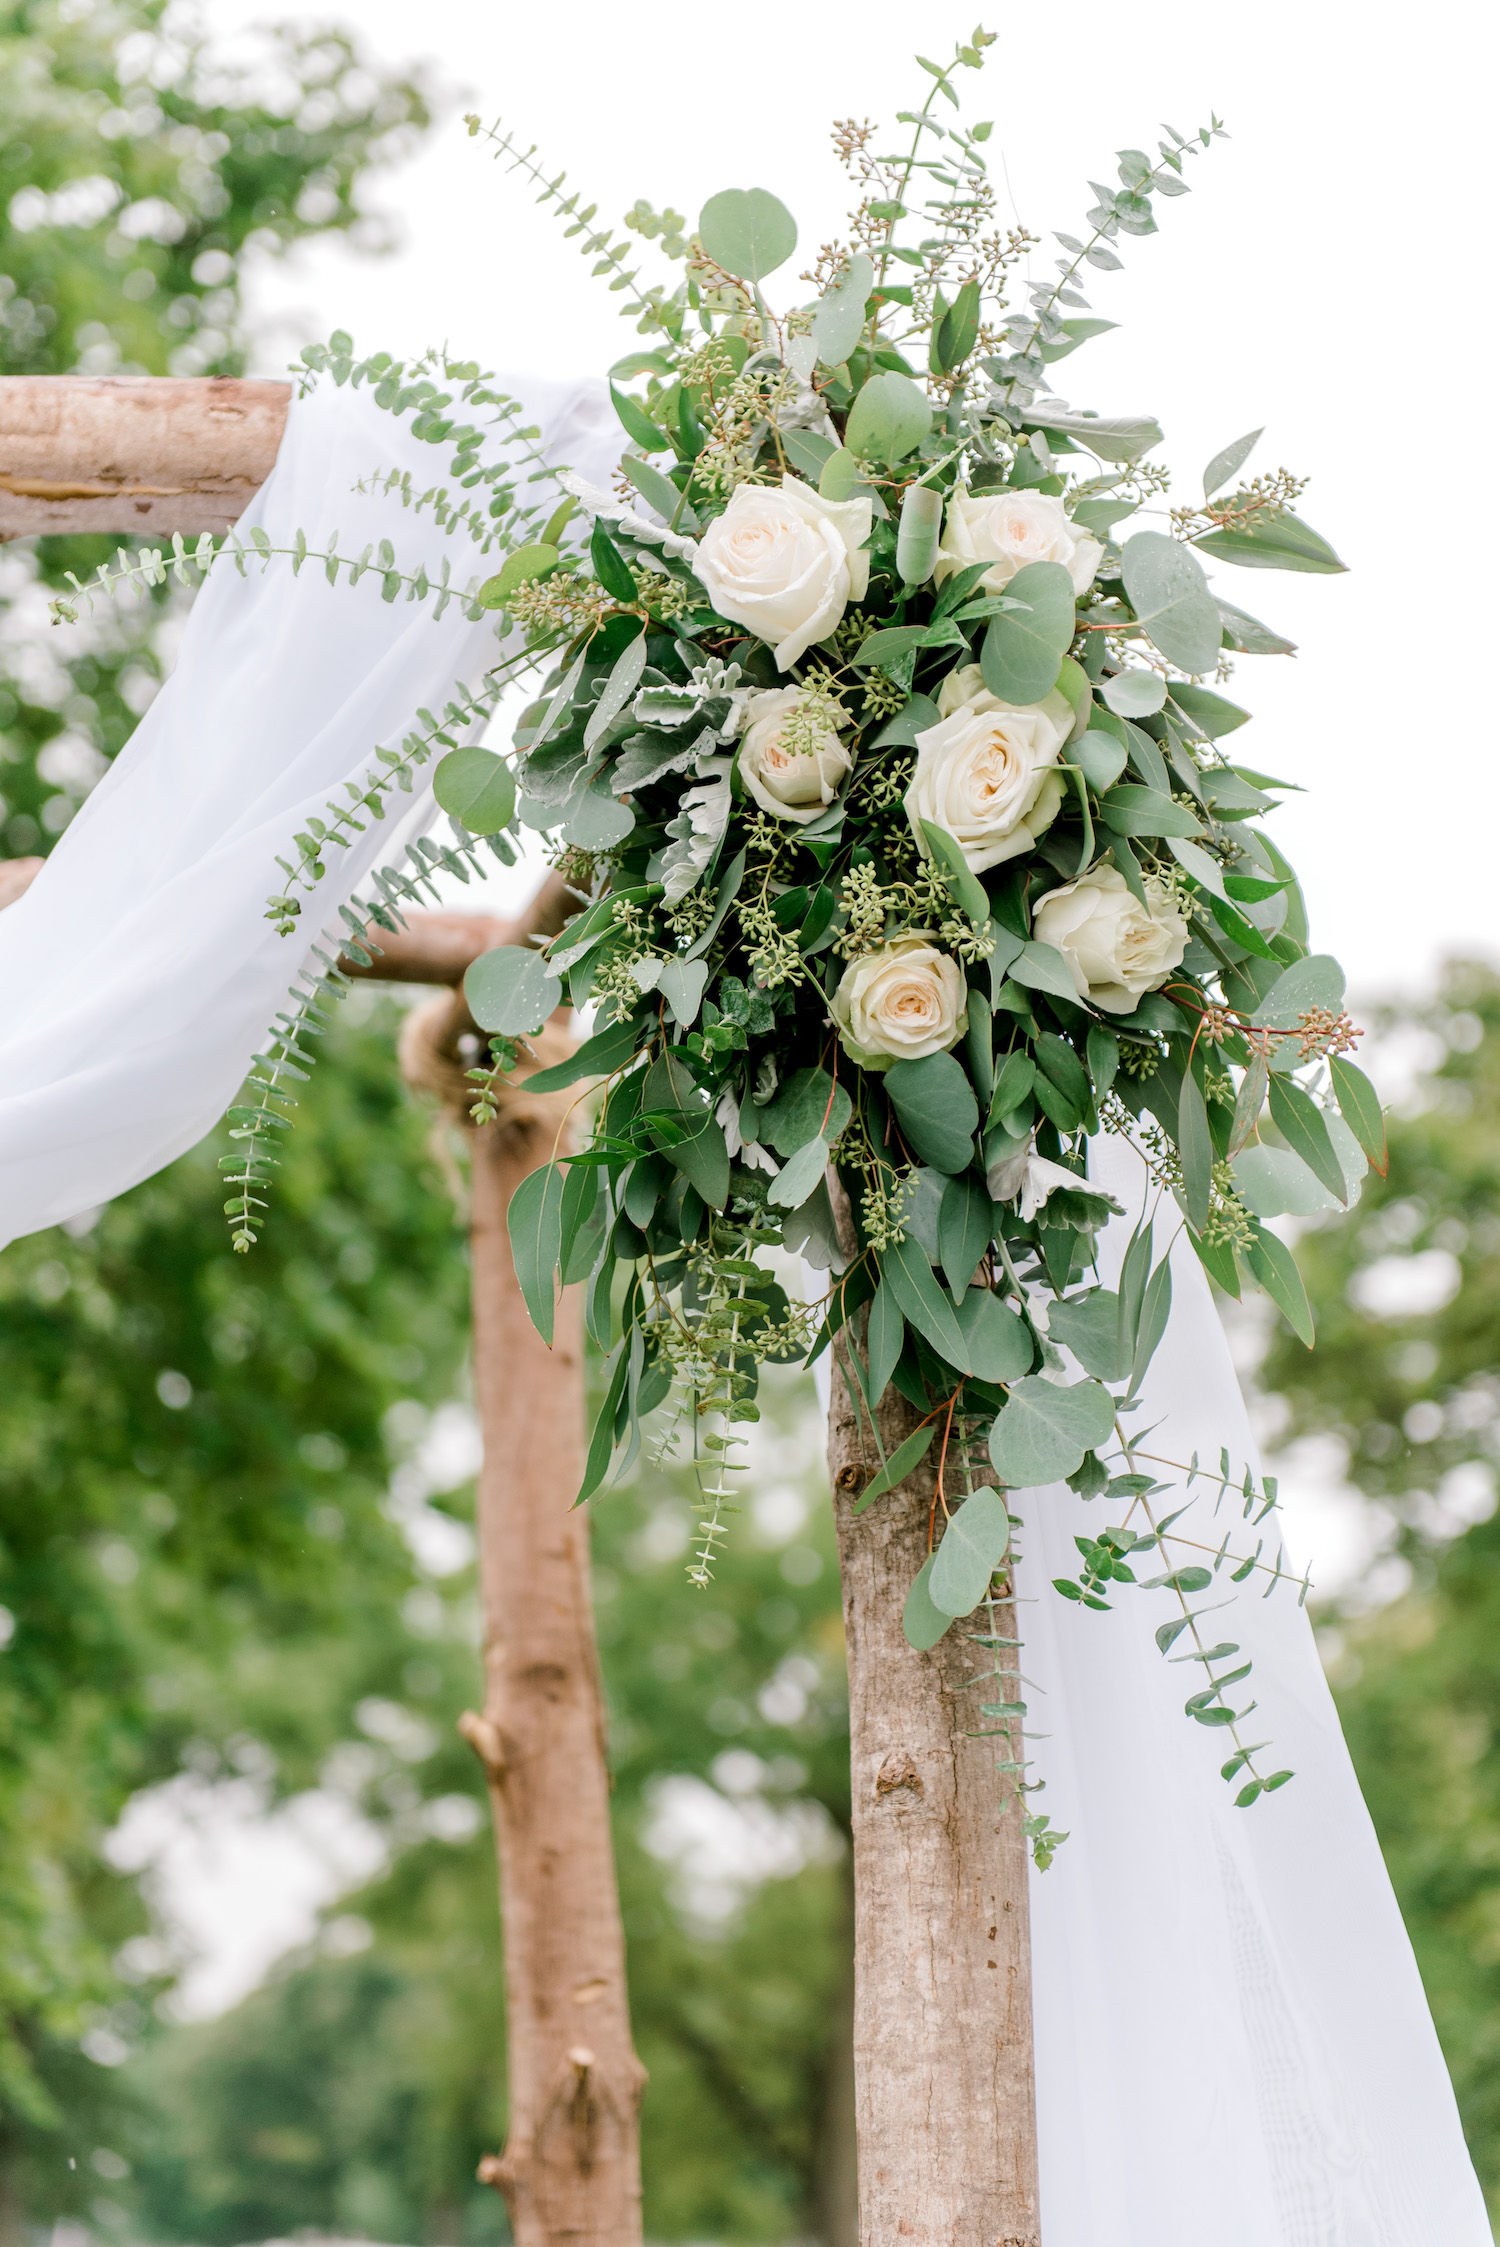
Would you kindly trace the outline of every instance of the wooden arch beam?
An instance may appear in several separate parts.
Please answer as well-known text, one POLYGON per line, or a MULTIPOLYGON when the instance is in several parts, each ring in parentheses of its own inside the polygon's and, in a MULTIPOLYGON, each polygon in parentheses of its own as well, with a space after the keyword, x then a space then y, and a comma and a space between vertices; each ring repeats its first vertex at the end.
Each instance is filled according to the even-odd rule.
POLYGON ((78 533, 167 535, 225 531, 240 517, 274 465, 292 394, 291 383, 250 379, 64 376, 0 378, 0 539, 78 533))

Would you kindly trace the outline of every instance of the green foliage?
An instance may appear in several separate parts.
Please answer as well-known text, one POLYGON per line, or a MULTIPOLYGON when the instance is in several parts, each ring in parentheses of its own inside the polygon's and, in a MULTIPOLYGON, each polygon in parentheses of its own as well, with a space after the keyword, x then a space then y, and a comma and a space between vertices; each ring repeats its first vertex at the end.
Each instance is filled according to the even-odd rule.
POLYGON ((110 1964, 120 1943, 143 1930, 140 1902, 100 1861, 99 1841, 133 1791, 171 1776, 186 1759, 211 1770, 253 1737, 287 1789, 309 1785, 362 1695, 388 1693, 393 1669, 425 1658, 422 1640, 394 1620, 415 1571, 384 1505, 391 1467, 383 1416, 418 1389, 451 1390, 463 1344, 463 1276, 452 1254, 452 1215, 427 1182, 422 1123, 402 1099, 390 1061, 390 1015, 371 1023, 342 1030, 326 1094, 312 1104, 283 1175, 294 1221, 253 1276, 222 1251, 211 1144, 77 1228, 28 1238, 0 1257, 0 1341, 8 1373, 0 1420, 0 1598, 14 1627, 0 1682, 0 1826, 8 1943, 0 1983, 3 2163, 23 2195, 55 2213, 85 2187, 65 2166, 102 2106, 119 2103, 118 2078, 76 2053, 80 2035, 134 2042, 149 2027, 154 1968, 138 1992, 110 1964))
POLYGON ((1500 1890, 1500 1523, 1493 1514, 1496 1357, 1500 1294, 1500 983, 1489 966, 1452 962, 1431 1002, 1395 1005, 1376 1013, 1375 1029, 1422 1062, 1413 1091, 1389 1117, 1389 1165, 1347 1217, 1314 1219, 1300 1231, 1299 1255, 1319 1324, 1318 1348, 1310 1355, 1278 1335, 1261 1369, 1260 1382, 1285 1404, 1283 1442, 1314 1435, 1338 1440, 1347 1478, 1377 1509, 1377 1538, 1412 1571, 1409 1591, 1369 1613, 1323 1608, 1324 1644, 1344 1728, 1413 1943, 1460 2104, 1466 2134, 1494 2214, 1500 2215, 1500 2097, 1495 2059, 1500 1980, 1494 1937, 1500 1890))
MULTIPOLYGON (((241 372, 239 263, 248 245, 274 252, 303 238, 355 226, 355 185, 371 165, 390 161, 428 120, 420 84, 374 74, 359 47, 341 33, 267 33, 259 56, 242 69, 167 20, 165 0, 118 0, 81 10, 57 0, 18 0, 0 15, 0 374, 241 372)), ((164 585, 134 617, 106 617, 83 638, 8 633, 0 667, 0 836, 12 856, 45 851, 127 736, 163 674, 155 633, 168 595, 164 585)), ((87 576, 117 542, 99 536, 40 540, 34 549, 8 548, 1 597, 24 620, 34 584, 60 587, 68 570, 87 576)))

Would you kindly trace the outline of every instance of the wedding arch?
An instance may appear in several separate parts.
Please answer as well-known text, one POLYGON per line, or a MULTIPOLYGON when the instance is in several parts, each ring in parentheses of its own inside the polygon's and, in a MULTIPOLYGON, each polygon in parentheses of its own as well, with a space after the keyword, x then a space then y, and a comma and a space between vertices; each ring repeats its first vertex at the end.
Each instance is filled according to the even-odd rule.
POLYGON ((697 1581, 732 1563, 733 1457, 768 1358, 831 1366, 828 1437, 851 1681, 860 2237, 991 2247, 1489 2241, 1413 1961, 1337 1726, 1209 1293, 1253 1281, 1312 1339, 1296 1266, 1268 1218, 1348 1201, 1384 1139, 1333 960, 1313 952, 1294 872, 1261 824, 1283 785, 1222 747, 1249 714, 1220 691, 1233 656, 1291 650, 1208 581, 1204 565, 1338 570, 1285 471, 1238 482, 1253 436, 1209 463, 1201 502, 1168 507, 1155 422, 1065 404, 1052 371, 1099 330, 1081 285, 1154 221, 1220 127, 1127 151, 1049 279, 1017 284, 1032 238, 1001 234, 957 89, 987 40, 939 65, 894 157, 861 125, 836 130, 858 205, 801 306, 774 311, 766 288, 797 248, 792 214, 760 187, 711 197, 696 226, 638 205, 631 223, 670 260, 658 283, 506 134, 491 134, 618 291, 644 339, 599 388, 502 387, 474 365, 314 348, 264 484, 222 444, 185 466, 207 390, 78 388, 106 416, 165 414, 166 453, 132 479, 77 420, 4 478, 16 506, 148 506, 172 545, 121 557, 58 611, 175 573, 204 578, 173 679, 40 875, 0 920, 0 1235, 51 1224, 147 1176, 229 1111, 232 1243, 251 1251, 326 1003, 356 973, 450 985, 407 1037, 409 1073, 471 1115, 488 1701, 466 1727, 489 1772, 502 1847, 515 2105, 500 2183, 521 2241, 639 2239, 636 2106, 581 1523, 574 1510, 673 1426, 703 1465, 697 1581), (521 828, 549 839, 554 875, 514 930, 433 914, 434 879, 513 859, 521 828), (607 1355, 608 1393, 586 1450, 579 1421, 583 1327, 607 1355), (538 681, 505 756, 479 741, 507 683, 538 681), (818 1275, 799 1300, 786 1251, 818 1275), (567 1009, 595 1011, 573 1052, 567 1009))

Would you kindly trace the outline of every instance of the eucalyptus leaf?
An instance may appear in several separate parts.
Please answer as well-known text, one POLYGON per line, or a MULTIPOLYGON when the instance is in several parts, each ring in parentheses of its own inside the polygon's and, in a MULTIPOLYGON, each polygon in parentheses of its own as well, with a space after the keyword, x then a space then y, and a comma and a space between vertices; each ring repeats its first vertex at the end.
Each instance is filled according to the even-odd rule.
POLYGON ((1325 1009, 1336 1014, 1343 1009, 1345 980, 1340 964, 1330 955, 1313 954, 1290 965, 1266 991, 1252 1018, 1254 1025, 1286 1031, 1297 1029, 1301 1015, 1313 1009, 1325 1009))
POLYGON ((968 1353, 969 1369, 975 1378, 993 1386, 1017 1380, 1030 1371, 1034 1355, 1031 1332, 1020 1315, 985 1287, 971 1287, 957 1306, 957 1315, 968 1353))
POLYGON ((660 972, 657 987, 669 1007, 678 1027, 689 1028, 697 1017, 708 975, 707 964, 702 960, 673 959, 667 961, 660 972))
POLYGON ((562 983, 538 952, 519 946, 501 946, 479 956, 466 971, 463 988, 466 1002, 477 1026, 490 1034, 512 1037, 535 1035, 562 1001, 562 983))
POLYGON ((882 1279, 869 1310, 867 1332, 868 1375, 867 1382, 868 1399, 872 1412, 877 1408, 885 1392, 900 1356, 905 1330, 904 1319, 888 1282, 882 1279))
POLYGON ((562 840, 581 850, 598 851, 613 848, 634 830, 635 812, 613 793, 606 778, 602 777, 576 798, 560 828, 562 840))
POLYGON ((908 376, 889 370, 873 375, 858 392, 848 415, 845 428, 846 448, 861 457, 893 465, 915 449, 932 427, 932 407, 922 390, 908 376))
POLYGON ((1295 1153, 1287 1149, 1265 1144, 1247 1146, 1232 1158, 1231 1165, 1239 1195, 1256 1218, 1266 1219, 1285 1214, 1308 1216, 1344 1206, 1295 1153))
POLYGON ((647 645, 645 632, 639 632, 629 642, 614 663, 604 688, 585 729, 584 748, 591 751, 603 737, 633 698, 639 686, 646 659, 647 645))
POLYGON ((797 1209, 810 1197, 824 1177, 829 1158, 829 1145, 820 1137, 814 1137, 797 1150, 772 1182, 768 1195, 769 1202, 778 1208, 797 1209))
POLYGON ((545 1343, 552 1343, 556 1287, 562 1259, 565 1173, 561 1163, 549 1162, 527 1173, 511 1196, 507 1216, 514 1271, 534 1327, 545 1343))
POLYGON ((938 1053, 917 1060, 896 1062, 884 1075, 884 1087, 907 1143, 920 1160, 952 1175, 965 1169, 973 1157, 973 1136, 979 1121, 977 1102, 966 1073, 952 1054, 938 1053))
POLYGON ((1127 761, 1127 750, 1115 737, 1104 731, 1089 730, 1072 744, 1069 754, 1072 761, 1078 765, 1096 794, 1102 794, 1117 780, 1127 761))
POLYGON ((960 1309, 980 1261, 991 1242, 995 1218, 994 1207, 982 1183, 970 1172, 949 1178, 940 1209, 938 1233, 939 1257, 949 1286, 960 1309))
POLYGON ((793 216, 776 196, 761 188, 722 191, 705 202, 699 217, 698 234, 706 255, 728 273, 757 284, 788 261, 797 248, 798 230, 793 216))
POLYGON ((910 1236, 884 1250, 881 1261, 882 1280, 889 1283, 897 1305, 909 1325, 915 1328, 946 1363, 965 1373, 970 1370, 965 1339, 951 1302, 936 1279, 926 1253, 910 1236))
POLYGON ((1021 707, 1037 703, 1053 688, 1076 627, 1076 597, 1067 571, 1058 562, 1040 561, 1024 565, 1007 584, 1006 594, 1027 608, 994 617, 988 628, 981 649, 981 665, 986 687, 1002 699, 1021 707))
POLYGON ((911 1587, 903 1608, 903 1632, 909 1643, 919 1651, 928 1651, 939 1642, 951 1626, 952 1618, 937 1608, 931 1600, 929 1587, 936 1555, 928 1556, 911 1587))
POLYGON ((949 889, 955 900, 982 930, 990 918, 989 899, 978 878, 969 867, 957 838, 944 828, 923 818, 920 824, 930 855, 943 869, 949 889))
POLYGON ((1281 569, 1318 574, 1342 573, 1346 567, 1326 540, 1286 508, 1278 514, 1254 521, 1244 528, 1214 530, 1196 536, 1191 543, 1199 550, 1241 567, 1281 569))
POLYGON ((1159 424, 1151 416, 1103 417, 1051 408, 1044 402, 1025 415, 1026 424, 1067 435, 1098 458, 1119 465, 1135 461, 1164 440, 1159 424))
POLYGON ((992 1427, 989 1444, 992 1462, 1003 1483, 1013 1487, 1034 1487, 1057 1481, 1076 1471, 1085 1453, 1108 1441, 1114 1427, 1114 1401, 1106 1389, 1093 1380, 1064 1386, 1037 1375, 1015 1382, 1007 1402, 992 1427))
POLYGON ((787 1159, 815 1137, 833 1146, 847 1125, 853 1110, 849 1094, 822 1067, 810 1066, 797 1070, 786 1082, 761 1117, 760 1138, 778 1154, 787 1159))
POLYGON ((695 534, 702 528, 699 518, 670 478, 650 463, 627 453, 621 458, 620 469, 664 522, 681 534, 695 534))
POLYGON ((1254 1242, 1245 1253, 1245 1261, 1254 1277, 1270 1296, 1304 1344, 1311 1348, 1314 1341, 1314 1320, 1304 1285, 1291 1250, 1275 1234, 1256 1222, 1254 1242))
POLYGON ((1203 484, 1204 498, 1208 499, 1234 476, 1248 458, 1263 432, 1263 428, 1258 428, 1225 447, 1213 457, 1204 472, 1203 484))
POLYGON ((1129 1369, 1128 1355, 1122 1344, 1119 1297, 1111 1291, 1093 1288, 1084 1295, 1051 1303, 1048 1308, 1048 1338, 1071 1352, 1085 1372, 1103 1381, 1123 1380, 1129 1369))
POLYGON ((1099 682, 1099 690, 1108 707, 1119 716, 1131 719, 1154 714, 1164 706, 1167 694, 1167 684, 1160 674, 1150 670, 1132 669, 1105 677, 1099 682))
POLYGON ((874 263, 865 252, 854 253, 842 279, 820 299, 813 313, 811 333, 820 359, 826 366, 837 367, 847 360, 859 341, 865 322, 866 304, 874 282, 874 263))
POLYGON ((873 1502, 901 1484, 914 1470, 930 1448, 936 1434, 936 1425, 931 1423, 917 1430, 894 1451, 866 1486, 851 1510, 857 1515, 873 1502))
POLYGON ((443 757, 434 771, 434 795, 440 807, 472 833, 483 836, 498 833, 509 825, 515 811, 516 791, 511 762, 481 747, 461 747, 443 757))
POLYGON ((1005 1502, 993 1488, 983 1487, 975 1491, 952 1513, 937 1551, 928 1588, 933 1607, 955 1617, 971 1613, 985 1597, 994 1571, 1009 1546, 1010 1525, 1005 1502))
POLYGON ((1222 639, 1222 621, 1199 562, 1181 542, 1157 531, 1140 531, 1122 549, 1121 568, 1126 591, 1137 618, 1154 645, 1169 662, 1190 673, 1212 672, 1216 667, 1222 639))
POLYGON ((1064 956, 1055 947, 1037 940, 1025 942, 1017 956, 1010 964, 1008 972, 1013 980, 1030 988, 1038 989, 1077 1004, 1080 996, 1064 956))

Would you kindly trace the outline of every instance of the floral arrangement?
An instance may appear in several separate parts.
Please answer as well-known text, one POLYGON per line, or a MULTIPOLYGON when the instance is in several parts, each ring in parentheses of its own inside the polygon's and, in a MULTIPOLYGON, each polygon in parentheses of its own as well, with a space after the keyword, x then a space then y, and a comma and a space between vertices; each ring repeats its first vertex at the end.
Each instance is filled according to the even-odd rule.
MULTIPOLYGON (((1225 751, 1249 713, 1221 691, 1239 654, 1291 654, 1291 643, 1211 588, 1203 565, 1337 572, 1338 556, 1292 509, 1303 485, 1285 472, 1237 482, 1259 431, 1208 464, 1201 501, 1171 505, 1156 423, 1066 404, 1052 386, 1060 362, 1113 323, 1090 315, 1083 276, 1112 270, 1223 127, 1126 151, 1048 279, 1019 283, 1034 237, 998 230, 983 151, 991 127, 958 122, 958 81, 990 41, 981 31, 930 78, 901 154, 880 154, 868 123, 834 129, 858 205, 778 310, 767 293, 798 245, 792 214, 763 188, 714 195, 696 225, 640 203, 626 223, 682 270, 646 287, 626 249, 498 128, 496 151, 531 178, 622 297, 646 342, 610 372, 624 448, 612 489, 551 469, 516 407, 470 365, 356 360, 346 336, 304 356, 453 448, 452 481, 423 493, 388 479, 504 563, 462 591, 402 575, 393 553, 316 556, 333 576, 379 570, 387 597, 456 599, 499 616, 503 651, 483 693, 413 733, 298 842, 270 916, 290 934, 333 849, 442 746, 435 791, 455 830, 343 912, 345 950, 487 844, 508 860, 519 828, 543 836, 578 909, 550 943, 491 951, 468 972, 467 1003, 493 1048, 473 1077, 479 1119, 556 1008, 594 1009, 592 1035, 532 1086, 595 1088, 591 1137, 527 1179, 510 1212, 516 1265, 536 1326, 550 1338, 556 1278, 580 1284, 609 1376, 580 1499, 633 1462, 651 1414, 702 1464, 695 1581, 706 1583, 726 1535, 734 1467, 764 1362, 812 1359, 833 1340, 879 1463, 858 1504, 875 1505, 940 1443, 933 1548, 906 1601, 906 1635, 923 1648, 979 1609, 995 1648, 1023 1492, 1062 1479, 1110 1515, 1057 1593, 1093 1610, 1132 1582, 1175 1596, 1157 1644, 1198 1665, 1187 1715, 1223 1736, 1240 1805, 1286 1781, 1242 1735, 1240 1647, 1200 1632, 1199 1593, 1283 1570, 1261 1526, 1277 1495, 1231 1463, 1163 1460, 1133 1436, 1143 1379, 1170 1311, 1169 1244, 1181 1228, 1221 1289, 1257 1282, 1308 1343, 1312 1320, 1291 1253, 1264 1220, 1346 1202, 1385 1148, 1378 1097, 1356 1064, 1338 964, 1311 950, 1297 877, 1261 823, 1287 785, 1225 751), (1095 1243, 1119 1205, 1088 1178, 1087 1148, 1103 1132, 1138 1147, 1151 1182, 1114 1289, 1097 1284, 1095 1243), (1204 1476, 1239 1507, 1247 1538, 1199 1548, 1158 1501, 1204 1476), (506 756, 455 742, 526 671, 543 675, 506 756), (886 1457, 874 1408, 893 1382, 917 1425, 886 1457), (828 1279, 812 1304, 790 1296, 774 1253, 793 1250, 828 1279), (545 515, 529 487, 554 475, 562 497, 545 515)), ((250 1245, 301 1036, 340 971, 324 951, 236 1117, 235 1244, 250 1245)), ((1013 1699, 991 1708, 1019 1791, 1026 1791, 1013 1699)), ((1027 1820, 1039 1863, 1061 1838, 1027 1820)))

